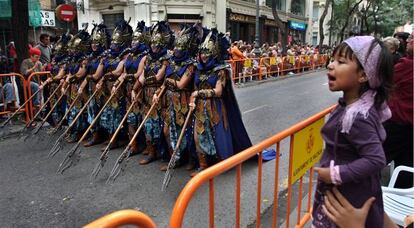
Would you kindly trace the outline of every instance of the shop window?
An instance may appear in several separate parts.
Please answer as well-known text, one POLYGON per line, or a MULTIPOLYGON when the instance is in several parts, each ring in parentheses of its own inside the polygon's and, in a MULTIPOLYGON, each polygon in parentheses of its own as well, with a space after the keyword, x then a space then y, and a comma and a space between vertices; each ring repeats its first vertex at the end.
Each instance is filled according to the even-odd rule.
POLYGON ((319 18, 319 3, 317 2, 315 2, 313 6, 313 15, 312 15, 314 23, 315 22, 317 22, 319 18))
POLYGON ((112 33, 115 28, 116 23, 122 19, 124 19, 124 14, 122 13, 118 13, 114 14, 103 14, 102 16, 104 23, 107 27, 111 35, 112 33))
POLYGON ((272 6, 272 2, 275 1, 276 1, 276 6, 278 10, 282 10, 282 0, 266 0, 265 4, 267 4, 265 5, 271 8, 272 6))
POLYGON ((291 13, 297 15, 304 16, 305 6, 305 1, 303 0, 292 0, 291 5, 291 13))

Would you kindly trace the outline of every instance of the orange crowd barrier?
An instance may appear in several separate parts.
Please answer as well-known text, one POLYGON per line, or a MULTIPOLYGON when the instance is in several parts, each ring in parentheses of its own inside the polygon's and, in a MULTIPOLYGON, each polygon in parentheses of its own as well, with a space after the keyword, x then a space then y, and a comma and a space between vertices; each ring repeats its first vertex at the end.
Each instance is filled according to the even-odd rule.
MULTIPOLYGON (((23 91, 23 102, 25 102, 26 101, 28 97, 27 92, 25 88, 27 87, 27 82, 24 77, 24 76, 18 73, 15 73, 11 72, 13 73, 1 74, 0 75, 0 82, 4 87, 4 78, 8 77, 10 78, 10 82, 12 86, 14 95, 14 98, 18 99, 17 98, 18 91, 14 89, 17 88, 17 90, 22 89, 23 91), (23 88, 18 88, 15 81, 12 77, 18 77, 23 84, 23 88)), ((11 112, 6 110, 7 103, 4 96, 4 90, 1 95, 3 99, 2 100, 3 107, 0 111, 0 115, 3 115, 8 114, 11 112)), ((25 113, 26 115, 26 121, 27 123, 30 119, 29 114, 29 105, 28 103, 23 107, 19 107, 20 111, 25 113)), ((16 101, 14 106, 16 107, 16 101)))
POLYGON ((143 228, 156 228, 154 221, 150 217, 143 213, 132 209, 128 209, 126 210, 122 210, 114 212, 98 219, 84 226, 84 228, 114 228, 127 225, 134 225, 143 228))
MULTIPOLYGON (((43 72, 34 72, 28 77, 27 82, 28 97, 30 97, 32 94, 30 83, 34 80, 36 80, 36 84, 37 82, 40 87, 42 79, 41 78, 42 76, 51 77, 51 75, 50 71, 45 71, 43 72)), ((33 101, 30 101, 29 104, 29 119, 32 119, 34 115, 33 101)), ((41 91, 39 94, 40 97, 39 100, 40 101, 39 106, 42 106, 43 94, 41 91)))
MULTIPOLYGON (((303 159, 295 153, 295 135, 297 138, 297 148, 302 146, 307 143, 301 140, 302 132, 313 130, 315 133, 309 135, 309 139, 308 145, 304 145, 304 149, 315 146, 314 139, 319 133, 320 141, 319 157, 314 155, 310 159, 318 160, 322 153, 322 147, 323 143, 318 130, 312 127, 317 123, 320 127, 323 125, 325 116, 331 112, 335 106, 332 106, 313 116, 241 152, 204 170, 188 182, 181 192, 174 206, 170 220, 170 228, 178 228, 182 227, 183 222, 186 210, 195 192, 205 183, 209 182, 209 227, 214 227, 214 213, 215 203, 214 198, 215 194, 214 187, 214 179, 230 169, 236 168, 236 184, 235 227, 240 227, 240 214, 241 168, 243 163, 253 157, 258 155, 258 177, 257 192, 256 215, 256 221, 257 227, 260 227, 261 212, 262 170, 262 151, 270 147, 276 147, 277 153, 280 153, 280 144, 283 139, 290 138, 288 181, 288 187, 286 221, 286 227, 290 227, 290 215, 292 196, 292 185, 299 180, 299 191, 297 211, 298 215, 295 225, 300 228, 310 220, 312 191, 313 163, 309 168, 295 169, 298 167, 293 158, 296 154, 296 159, 303 159), (309 185, 307 188, 308 196, 306 210, 303 216, 301 217, 303 184, 302 179, 305 174, 309 174, 309 185)), ((279 175, 279 154, 275 159, 273 210, 273 216, 272 225, 276 228, 277 217, 278 197, 279 175)))
POLYGON ((316 55, 307 55, 293 56, 252 58, 248 58, 240 60, 230 60, 226 62, 231 65, 232 69, 232 78, 233 82, 238 83, 243 83, 247 80, 262 80, 267 78, 271 76, 277 76, 286 74, 290 72, 298 73, 303 72, 307 70, 313 70, 319 67, 323 67, 326 63, 327 59, 327 55, 314 54, 316 55))

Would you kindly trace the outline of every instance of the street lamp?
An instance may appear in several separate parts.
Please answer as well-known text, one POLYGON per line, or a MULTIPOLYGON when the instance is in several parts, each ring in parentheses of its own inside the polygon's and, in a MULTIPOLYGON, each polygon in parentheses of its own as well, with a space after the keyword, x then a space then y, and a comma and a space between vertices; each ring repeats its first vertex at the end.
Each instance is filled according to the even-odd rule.
POLYGON ((258 56, 262 53, 261 52, 259 45, 259 0, 256 0, 256 13, 255 30, 255 37, 253 53, 255 54, 255 57, 260 57, 258 56))

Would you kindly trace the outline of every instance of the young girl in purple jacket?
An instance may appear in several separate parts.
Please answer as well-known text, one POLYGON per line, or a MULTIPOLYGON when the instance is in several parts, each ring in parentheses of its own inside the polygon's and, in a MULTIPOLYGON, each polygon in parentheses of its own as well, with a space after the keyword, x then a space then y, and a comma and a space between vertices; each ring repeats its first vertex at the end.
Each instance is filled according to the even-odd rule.
POLYGON ((376 199, 368 214, 365 227, 374 227, 379 228, 383 227, 384 213, 380 179, 380 171, 387 165, 382 145, 386 135, 382 123, 391 117, 391 112, 386 104, 391 86, 391 79, 393 70, 392 57, 381 41, 369 36, 358 36, 347 39, 334 50, 333 60, 328 66, 328 74, 329 90, 334 91, 343 91, 343 97, 339 99, 339 105, 331 114, 329 119, 322 129, 322 133, 325 143, 325 150, 320 163, 320 167, 314 169, 318 174, 318 181, 313 208, 313 227, 336 227, 323 211, 323 206, 325 199, 325 192, 335 185, 354 207, 361 208, 367 199, 374 196, 376 199))

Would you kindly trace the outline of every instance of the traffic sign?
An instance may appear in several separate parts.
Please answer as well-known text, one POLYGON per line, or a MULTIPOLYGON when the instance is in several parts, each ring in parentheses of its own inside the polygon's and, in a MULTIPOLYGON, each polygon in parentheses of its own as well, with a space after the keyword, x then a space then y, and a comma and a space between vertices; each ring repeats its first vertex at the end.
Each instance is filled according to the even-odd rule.
POLYGON ((70 4, 62 4, 58 6, 55 11, 58 18, 63 21, 68 22, 70 22, 74 20, 76 16, 76 10, 74 6, 70 4))

